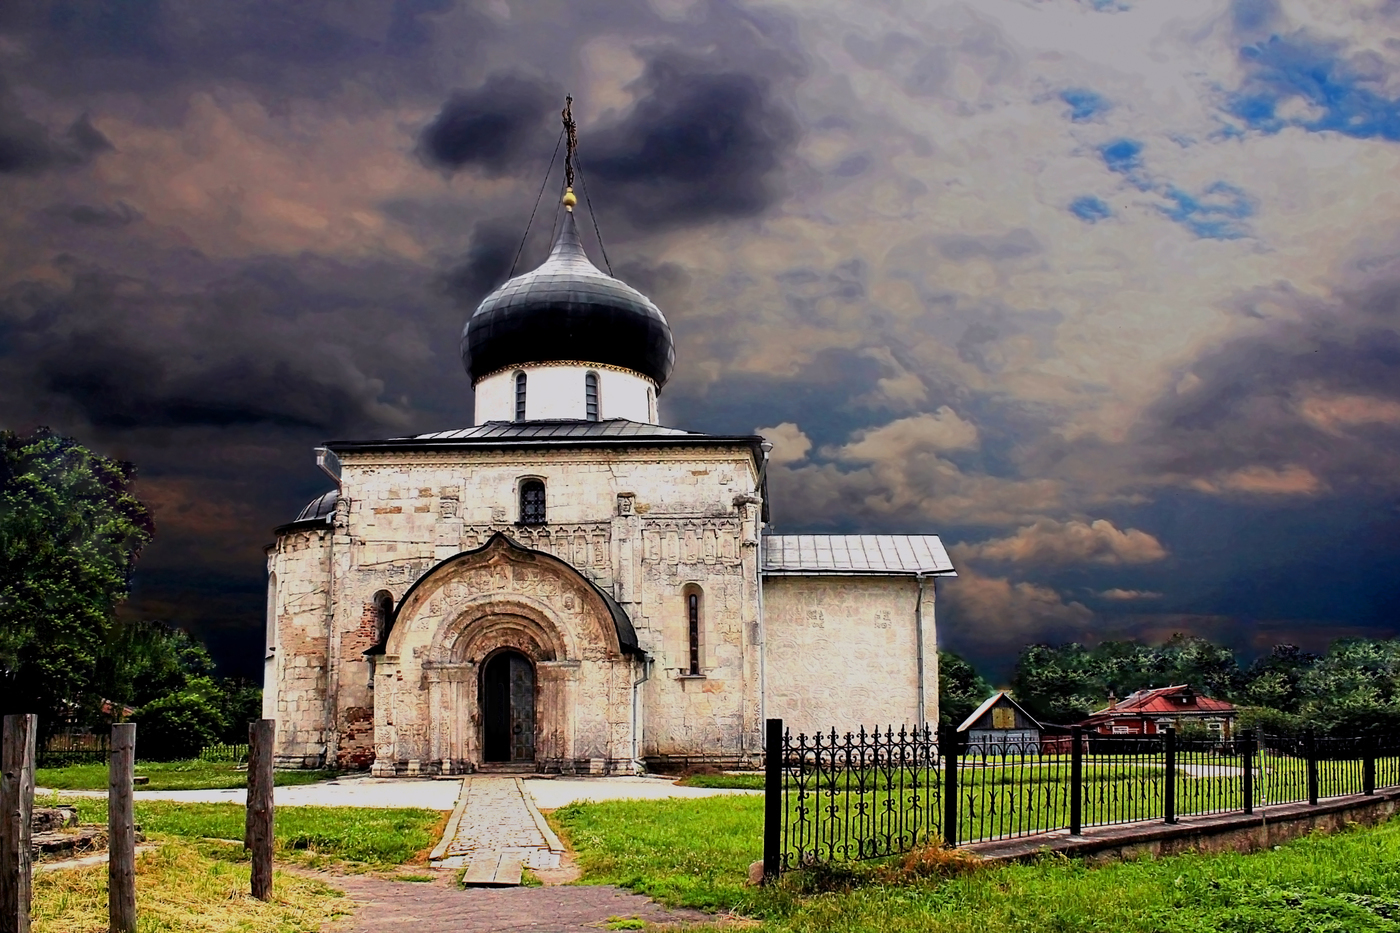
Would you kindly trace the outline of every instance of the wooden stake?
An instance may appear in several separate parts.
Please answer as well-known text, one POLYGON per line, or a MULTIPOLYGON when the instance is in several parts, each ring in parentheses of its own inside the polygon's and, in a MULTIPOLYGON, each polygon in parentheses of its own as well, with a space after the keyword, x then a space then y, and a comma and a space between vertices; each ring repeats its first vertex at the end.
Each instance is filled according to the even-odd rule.
POLYGON ((270 900, 272 896, 274 826, 273 788, 273 746, 275 734, 275 720, 263 719, 249 725, 250 754, 247 775, 247 793, 245 835, 245 846, 251 852, 251 890, 254 897, 264 901, 270 900))
POLYGON ((31 828, 34 785, 34 771, 37 716, 33 714, 5 715, 0 740, 0 933, 29 933, 31 900, 31 828))
POLYGON ((111 727, 109 770, 108 822, 109 926, 110 933, 135 933, 137 926, 135 894, 135 847, 133 782, 136 724, 119 722, 111 727))

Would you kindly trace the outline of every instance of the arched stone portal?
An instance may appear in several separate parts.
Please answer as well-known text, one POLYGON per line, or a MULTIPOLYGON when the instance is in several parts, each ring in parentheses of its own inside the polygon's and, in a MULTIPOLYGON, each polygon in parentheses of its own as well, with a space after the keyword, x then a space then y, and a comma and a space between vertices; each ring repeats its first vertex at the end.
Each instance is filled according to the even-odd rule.
POLYGON ((533 761, 540 770, 619 769, 631 758, 631 685, 634 673, 635 637, 620 608, 566 562, 497 535, 481 548, 447 559, 425 574, 403 597, 375 672, 375 774, 458 773, 474 770, 489 761, 533 761), (503 758, 493 717, 502 715, 490 698, 499 658, 505 658, 508 679, 530 680, 534 707, 526 710, 524 686, 511 713, 509 758, 503 758))

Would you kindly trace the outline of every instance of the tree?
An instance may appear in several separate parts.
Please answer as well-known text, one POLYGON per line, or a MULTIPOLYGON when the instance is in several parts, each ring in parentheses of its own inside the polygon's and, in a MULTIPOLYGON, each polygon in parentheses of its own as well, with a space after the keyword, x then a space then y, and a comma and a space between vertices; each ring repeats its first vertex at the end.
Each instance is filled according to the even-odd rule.
POLYGON ((1318 657, 1292 645, 1275 645, 1269 655, 1259 657, 1244 674, 1240 699, 1251 706, 1266 708, 1290 714, 1297 713, 1303 700, 1302 683, 1304 677, 1318 662, 1318 657))
POLYGON ((960 725, 992 692, 991 686, 965 659, 950 651, 938 649, 939 675, 939 725, 960 725))
POLYGON ((1071 723, 1082 719, 1095 709, 1104 693, 1101 674, 1096 668, 1090 651, 1081 644, 1070 643, 1061 646, 1033 645, 1023 650, 1017 662, 1012 681, 1013 693, 1026 710, 1042 722, 1057 724, 1071 723))
POLYGON ((128 490, 135 471, 132 465, 100 456, 71 440, 42 427, 28 436, 0 430, 0 679, 0 712, 38 712, 43 734, 54 732, 61 724, 94 719, 101 699, 94 690, 104 645, 113 632, 115 607, 127 594, 135 560, 154 532, 148 509, 128 490))
POLYGON ((135 715, 139 734, 138 754, 146 760, 171 760, 197 757, 204 746, 218 743, 229 729, 229 717, 223 705, 226 698, 219 685, 207 677, 195 677, 178 691, 158 698, 140 708, 135 715))
POLYGON ((105 698, 135 707, 182 690, 193 677, 214 677, 215 665, 205 646, 183 630, 159 621, 133 620, 116 626, 104 650, 101 688, 105 698))

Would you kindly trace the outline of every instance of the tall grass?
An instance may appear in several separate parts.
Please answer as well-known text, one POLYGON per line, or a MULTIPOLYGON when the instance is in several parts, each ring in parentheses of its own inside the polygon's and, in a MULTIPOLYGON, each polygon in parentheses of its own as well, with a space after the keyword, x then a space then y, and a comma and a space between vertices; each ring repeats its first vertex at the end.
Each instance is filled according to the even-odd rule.
MULTIPOLYGON (((169 841, 156 851, 140 854, 136 866, 136 898, 140 933, 219 933, 236 930, 242 933, 288 933, 320 930, 323 924, 349 911, 350 904, 335 890, 318 881, 278 872, 274 875, 273 900, 265 903, 251 898, 249 891, 249 867, 201 854, 193 844, 169 841)), ((34 878, 32 917, 34 933, 94 933, 108 928, 107 865, 98 865, 80 869, 36 873, 34 878)))

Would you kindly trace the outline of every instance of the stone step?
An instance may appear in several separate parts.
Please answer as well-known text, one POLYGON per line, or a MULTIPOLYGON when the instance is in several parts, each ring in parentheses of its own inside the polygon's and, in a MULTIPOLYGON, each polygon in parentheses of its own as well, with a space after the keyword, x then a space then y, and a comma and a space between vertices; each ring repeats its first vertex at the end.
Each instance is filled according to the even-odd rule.
POLYGON ((461 883, 468 887, 499 887, 520 885, 523 872, 523 862, 518 854, 511 852, 493 852, 478 853, 474 855, 461 883))

